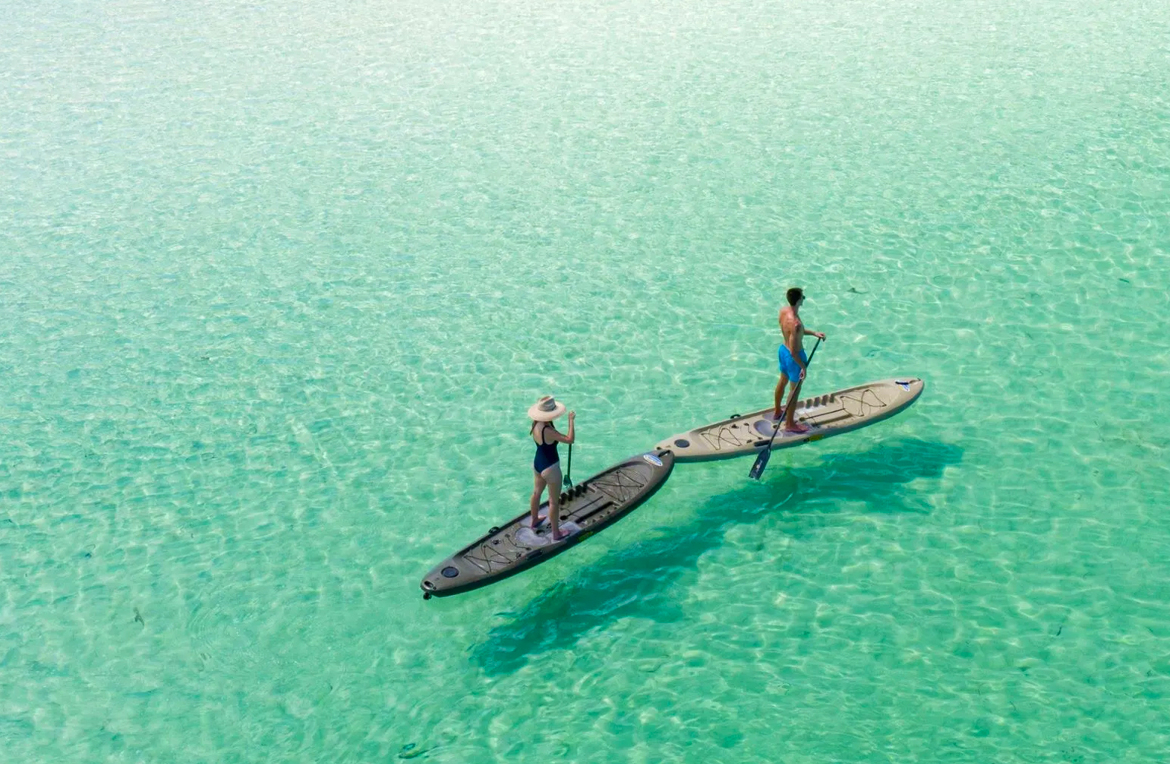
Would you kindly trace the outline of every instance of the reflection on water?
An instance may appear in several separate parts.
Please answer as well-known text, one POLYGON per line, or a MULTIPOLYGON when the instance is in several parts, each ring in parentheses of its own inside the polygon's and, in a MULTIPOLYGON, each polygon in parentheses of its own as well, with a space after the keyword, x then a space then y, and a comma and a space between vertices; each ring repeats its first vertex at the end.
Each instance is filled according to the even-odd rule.
MULTIPOLYGON (((836 502, 862 502, 870 513, 929 513, 929 505, 911 489, 913 480, 939 478, 946 467, 960 462, 963 451, 958 445, 912 439, 881 441, 867 452, 828 457, 815 466, 783 470, 777 464, 761 484, 745 482, 744 488, 703 500, 701 508, 687 525, 672 529, 663 537, 636 543, 577 571, 491 631, 472 651, 475 662, 491 675, 515 671, 530 657, 552 647, 568 647, 587 632, 627 615, 663 622, 676 620, 680 614, 671 584, 709 550, 718 546, 729 527, 758 521, 762 515, 772 512, 800 513, 813 498, 819 512, 834 511, 826 506, 836 502)), ((702 465, 683 465, 675 469, 704 469, 702 465)), ((799 520, 792 523, 799 533, 799 520)))

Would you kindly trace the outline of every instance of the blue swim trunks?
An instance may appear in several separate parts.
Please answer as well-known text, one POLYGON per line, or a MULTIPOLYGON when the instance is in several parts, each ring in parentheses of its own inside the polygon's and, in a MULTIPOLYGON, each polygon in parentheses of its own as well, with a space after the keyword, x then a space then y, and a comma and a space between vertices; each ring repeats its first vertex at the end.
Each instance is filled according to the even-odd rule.
MULTIPOLYGON (((799 381, 800 378, 801 368, 797 363, 787 346, 782 344, 779 349, 779 370, 793 382, 799 381)), ((803 349, 800 352, 801 361, 807 366, 807 355, 803 349)))

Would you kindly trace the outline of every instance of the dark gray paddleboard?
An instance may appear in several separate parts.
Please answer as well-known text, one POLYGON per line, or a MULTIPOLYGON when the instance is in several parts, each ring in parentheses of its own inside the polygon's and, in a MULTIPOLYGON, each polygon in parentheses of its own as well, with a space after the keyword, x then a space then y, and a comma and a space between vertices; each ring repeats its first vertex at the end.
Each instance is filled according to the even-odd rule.
MULTIPOLYGON (((421 586, 426 599, 463 593, 504 579, 552 558, 619 520, 648 499, 665 483, 674 466, 674 455, 666 449, 633 456, 581 482, 562 496, 560 511, 561 529, 570 535, 559 542, 553 542, 547 520, 535 533, 528 525, 529 512, 525 512, 504 526, 491 529, 485 536, 438 564, 424 577, 421 586)), ((539 511, 545 517, 549 505, 545 502, 539 511)))

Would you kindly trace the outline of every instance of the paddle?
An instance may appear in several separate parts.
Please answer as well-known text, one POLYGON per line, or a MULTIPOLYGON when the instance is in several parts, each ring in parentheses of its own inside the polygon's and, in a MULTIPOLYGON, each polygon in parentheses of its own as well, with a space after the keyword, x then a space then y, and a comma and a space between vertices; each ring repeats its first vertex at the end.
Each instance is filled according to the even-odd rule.
MULTIPOLYGON (((774 427, 774 431, 766 449, 759 454, 749 473, 749 478, 759 480, 768 463, 775 438, 782 428, 782 421, 777 421, 774 427)), ((788 402, 785 412, 792 406, 796 405, 796 397, 804 380, 797 380, 788 402)), ((821 341, 819 337, 805 365, 806 370, 815 355, 821 341)))
POLYGON ((568 469, 565 481, 566 484, 569 489, 573 489, 573 483, 571 479, 572 455, 572 443, 570 443, 568 450, 568 469))

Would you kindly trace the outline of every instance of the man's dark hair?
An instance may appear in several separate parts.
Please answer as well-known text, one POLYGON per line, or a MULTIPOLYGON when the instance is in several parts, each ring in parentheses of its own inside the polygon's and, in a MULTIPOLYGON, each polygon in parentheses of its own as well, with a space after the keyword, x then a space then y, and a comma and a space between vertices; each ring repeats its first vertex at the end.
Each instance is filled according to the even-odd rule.
POLYGON ((794 306, 804 297, 803 292, 801 288, 797 287, 788 289, 786 295, 789 305, 794 306))

